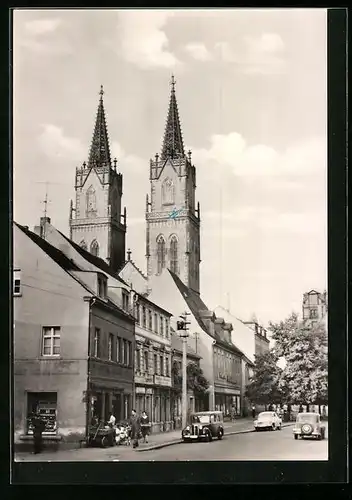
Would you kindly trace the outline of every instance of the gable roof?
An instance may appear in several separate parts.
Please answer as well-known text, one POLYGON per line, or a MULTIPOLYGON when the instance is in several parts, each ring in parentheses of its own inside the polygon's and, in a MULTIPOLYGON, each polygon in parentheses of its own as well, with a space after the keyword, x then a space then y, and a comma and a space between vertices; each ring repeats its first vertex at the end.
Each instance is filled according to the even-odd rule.
POLYGON ((119 307, 109 298, 103 300, 84 282, 76 275, 75 275, 70 271, 77 271, 84 272, 73 260, 68 258, 63 252, 52 245, 35 233, 31 231, 26 227, 14 222, 15 225, 39 247, 59 266, 65 271, 80 285, 88 292, 95 297, 99 304, 107 305, 116 310, 125 317, 131 320, 135 321, 135 318, 127 313, 119 307))
POLYGON ((132 259, 125 261, 122 265, 118 272, 119 273, 121 273, 126 266, 129 262, 146 281, 149 279, 147 277, 140 268, 136 265, 132 259))
POLYGON ((80 255, 93 265, 97 267, 115 279, 127 286, 129 286, 104 260, 99 257, 95 256, 86 250, 81 247, 70 239, 60 231, 58 231, 62 237, 66 239, 80 255))

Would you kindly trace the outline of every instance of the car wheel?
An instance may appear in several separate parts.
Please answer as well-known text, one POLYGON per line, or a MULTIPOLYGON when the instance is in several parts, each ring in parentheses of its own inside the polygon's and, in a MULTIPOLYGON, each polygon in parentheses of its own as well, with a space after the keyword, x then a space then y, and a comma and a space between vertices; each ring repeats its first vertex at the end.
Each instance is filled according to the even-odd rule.
POLYGON ((221 430, 219 430, 218 434, 217 438, 218 436, 218 440, 221 440, 223 437, 223 431, 221 430))
POLYGON ((280 431, 281 431, 282 427, 280 423, 277 429, 280 431))
POLYGON ((273 422, 271 429, 273 431, 277 430, 276 429, 276 426, 273 422))
POLYGON ((211 442, 212 440, 212 436, 210 431, 207 432, 207 436, 206 438, 207 442, 211 442))
POLYGON ((294 436, 295 441, 296 440, 298 440, 298 436, 296 433, 294 436))

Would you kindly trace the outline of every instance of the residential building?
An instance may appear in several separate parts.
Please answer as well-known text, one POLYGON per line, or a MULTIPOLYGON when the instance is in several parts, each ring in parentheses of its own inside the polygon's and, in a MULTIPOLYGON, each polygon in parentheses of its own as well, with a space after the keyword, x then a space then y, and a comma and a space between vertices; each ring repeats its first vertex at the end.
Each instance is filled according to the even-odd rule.
POLYGON ((302 303, 303 321, 308 325, 310 325, 320 321, 327 321, 327 309, 328 305, 327 300, 327 292, 325 291, 322 293, 315 290, 311 290, 310 292, 304 294, 302 303))
MULTIPOLYGON (((182 340, 174 329, 171 328, 172 363, 173 371, 182 376, 183 350, 182 340)), ((172 406, 174 425, 175 429, 182 427, 182 384, 176 387, 173 379, 173 391, 172 406)), ((188 389, 187 396, 187 406, 190 412, 199 411, 203 411, 206 405, 203 399, 198 397, 192 389, 188 389)), ((200 367, 200 357, 192 347, 187 343, 186 350, 187 358, 187 365, 192 364, 192 363, 200 367)))
POLYGON ((111 161, 110 148, 103 99, 103 88, 101 88, 97 113, 91 146, 87 163, 83 162, 82 166, 76 169, 75 184, 75 207, 70 201, 70 213, 69 217, 70 239, 94 255, 99 256, 106 261, 115 272, 120 268, 125 259, 126 208, 121 212, 122 188, 122 174, 117 172, 117 160, 111 161))
POLYGON ((136 339, 135 362, 135 406, 138 414, 145 410, 149 416, 152 426, 152 432, 171 430, 173 425, 171 410, 171 367, 172 359, 170 331, 170 320, 171 314, 141 295, 136 295, 135 307, 136 315, 135 335, 136 339))
MULTIPOLYGON (((132 407, 133 384, 134 318, 111 301, 107 294, 107 282, 105 274, 97 270, 85 270, 42 237, 15 223, 13 227, 14 237, 14 352, 14 429, 15 443, 31 439, 30 417, 33 411, 38 409, 47 423, 45 434, 47 439, 62 441, 77 441, 85 436, 90 422, 94 415, 106 421, 111 410, 121 419, 128 417, 132 407)), ((44 220, 41 227, 48 227, 49 222, 44 220)))
POLYGON ((243 323, 253 330, 255 335, 254 337, 255 341, 255 355, 260 355, 269 351, 270 347, 270 342, 267 335, 267 330, 256 322, 248 321, 243 323))

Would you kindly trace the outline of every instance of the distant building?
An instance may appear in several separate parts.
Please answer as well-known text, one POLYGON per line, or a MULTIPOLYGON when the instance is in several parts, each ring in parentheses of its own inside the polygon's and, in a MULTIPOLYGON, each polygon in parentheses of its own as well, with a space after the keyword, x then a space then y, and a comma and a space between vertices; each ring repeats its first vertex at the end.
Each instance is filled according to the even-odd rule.
POLYGON ((269 351, 270 347, 270 342, 267 336, 267 330, 256 322, 251 322, 253 321, 246 322, 245 320, 244 324, 246 325, 254 331, 255 335, 255 355, 260 355, 269 351))
MULTIPOLYGON (((118 419, 127 419, 132 408, 133 384, 134 318, 111 300, 108 295, 107 277, 102 270, 82 268, 78 263, 38 235, 15 223, 13 227, 14 237, 14 423, 15 443, 31 439, 30 415, 38 409, 47 423, 45 434, 47 439, 58 441, 77 441, 84 437, 93 416, 105 422, 112 410, 118 419)), ((51 221, 46 220, 46 229, 51 221)))
POLYGON ((318 322, 319 321, 326 321, 327 317, 328 309, 327 292, 325 291, 321 293, 315 290, 311 290, 310 292, 304 294, 303 297, 302 308, 303 320, 306 324, 310 325, 318 322))

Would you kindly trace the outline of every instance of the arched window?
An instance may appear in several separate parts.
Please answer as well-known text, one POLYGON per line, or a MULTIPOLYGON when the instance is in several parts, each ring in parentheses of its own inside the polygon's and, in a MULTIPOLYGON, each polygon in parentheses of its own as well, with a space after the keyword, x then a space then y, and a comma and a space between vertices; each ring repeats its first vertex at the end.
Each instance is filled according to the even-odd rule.
POLYGON ((162 271, 165 267, 165 240, 163 236, 159 236, 157 240, 157 266, 158 274, 161 274, 162 271))
POLYGON ((99 255, 99 245, 97 241, 98 240, 93 240, 90 247, 90 253, 98 257, 99 255))
POLYGON ((168 179, 165 179, 162 185, 162 203, 165 204, 174 204, 174 185, 171 179, 167 178, 168 179))
POLYGON ((93 218, 96 214, 96 195, 93 186, 90 186, 87 191, 86 196, 86 207, 87 215, 93 218))
POLYGON ((87 245, 85 241, 83 240, 82 240, 79 245, 82 249, 87 250, 87 245))
POLYGON ((170 270, 177 274, 178 274, 178 242, 177 238, 174 234, 171 238, 170 245, 170 270))

